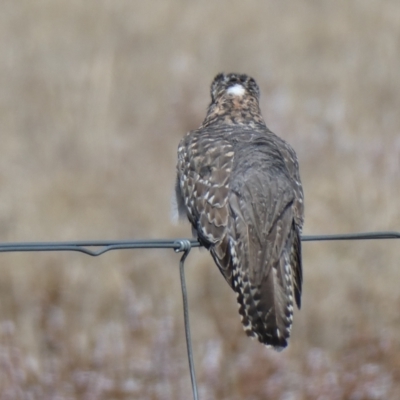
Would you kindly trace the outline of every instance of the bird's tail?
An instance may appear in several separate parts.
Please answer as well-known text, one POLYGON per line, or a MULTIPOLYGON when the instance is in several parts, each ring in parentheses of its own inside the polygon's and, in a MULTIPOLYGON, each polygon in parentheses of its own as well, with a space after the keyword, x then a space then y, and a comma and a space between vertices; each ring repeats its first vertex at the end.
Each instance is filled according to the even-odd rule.
POLYGON ((287 346, 291 330, 293 318, 293 304, 292 277, 290 271, 289 256, 285 253, 278 262, 278 265, 272 266, 268 275, 264 277, 259 285, 253 285, 249 280, 249 275, 244 273, 240 267, 233 269, 233 287, 236 293, 239 307, 239 312, 245 332, 250 337, 257 338, 260 342, 277 350, 281 350, 287 346))
POLYGON ((293 305, 294 301, 293 294, 293 270, 291 264, 291 256, 295 232, 290 221, 292 217, 291 210, 288 206, 283 211, 278 219, 266 236, 261 236, 264 240, 260 240, 260 234, 242 220, 236 218, 236 239, 232 240, 230 248, 232 267, 232 286, 237 294, 237 300, 239 304, 239 311, 245 331, 249 336, 257 338, 260 342, 279 350, 287 346, 291 330, 293 318, 293 305))

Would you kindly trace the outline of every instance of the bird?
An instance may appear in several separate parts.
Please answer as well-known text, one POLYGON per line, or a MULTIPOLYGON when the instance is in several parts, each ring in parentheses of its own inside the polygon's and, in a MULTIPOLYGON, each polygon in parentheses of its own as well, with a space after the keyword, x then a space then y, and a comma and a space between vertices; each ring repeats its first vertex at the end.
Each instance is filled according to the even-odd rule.
POLYGON ((296 153, 289 144, 269 130, 261 114, 259 102, 260 90, 255 80, 246 74, 232 73, 219 73, 211 83, 211 101, 204 120, 199 128, 188 132, 179 142, 175 192, 176 206, 179 217, 187 217, 200 244, 209 250, 214 261, 225 279, 236 294, 241 320, 246 333, 268 347, 280 351, 288 345, 293 321, 294 301, 300 310, 303 279, 301 249, 301 234, 304 218, 303 192, 296 153))

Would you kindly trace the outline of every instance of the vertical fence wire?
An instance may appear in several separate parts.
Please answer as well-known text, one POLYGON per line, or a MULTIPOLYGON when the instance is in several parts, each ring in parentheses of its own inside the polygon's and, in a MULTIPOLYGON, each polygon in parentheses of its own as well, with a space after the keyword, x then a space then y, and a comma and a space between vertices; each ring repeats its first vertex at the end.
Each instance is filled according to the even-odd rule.
POLYGON ((185 278, 184 263, 191 249, 190 241, 186 240, 181 240, 181 248, 174 250, 177 252, 184 252, 180 260, 180 275, 183 304, 184 321, 188 360, 192 387, 193 397, 194 400, 198 400, 198 392, 195 371, 192 344, 190 329, 189 312, 188 299, 185 278))

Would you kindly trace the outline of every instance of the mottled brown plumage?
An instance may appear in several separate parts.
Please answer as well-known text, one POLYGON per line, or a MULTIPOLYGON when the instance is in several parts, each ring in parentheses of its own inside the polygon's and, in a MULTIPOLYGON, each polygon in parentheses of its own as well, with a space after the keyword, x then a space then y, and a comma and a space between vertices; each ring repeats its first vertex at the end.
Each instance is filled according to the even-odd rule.
POLYGON ((257 338, 260 342, 278 349, 285 347, 289 338, 293 317, 293 299, 300 308, 302 283, 301 246, 300 236, 303 223, 303 195, 296 154, 288 144, 270 131, 266 126, 259 108, 259 88, 254 80, 246 75, 234 74, 218 74, 211 85, 211 102, 205 120, 198 130, 191 131, 181 140, 178 150, 176 196, 179 214, 187 216, 201 243, 208 249, 224 277, 236 293, 243 325, 247 334, 257 338))

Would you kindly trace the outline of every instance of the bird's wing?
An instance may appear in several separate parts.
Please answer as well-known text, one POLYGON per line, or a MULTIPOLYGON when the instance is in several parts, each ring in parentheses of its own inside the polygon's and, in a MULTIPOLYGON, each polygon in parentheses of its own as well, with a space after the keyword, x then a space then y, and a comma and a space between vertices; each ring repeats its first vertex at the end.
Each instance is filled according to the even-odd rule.
POLYGON ((202 244, 209 249, 217 265, 227 281, 231 286, 231 257, 229 249, 229 238, 228 234, 229 218, 229 209, 228 198, 230 178, 233 166, 234 154, 232 145, 226 140, 215 134, 207 135, 207 132, 192 131, 182 140, 178 148, 178 179, 181 196, 186 208, 188 217, 202 244))
POLYGON ((293 230, 293 244, 290 258, 290 262, 293 271, 294 285, 294 291, 296 303, 299 309, 301 305, 302 279, 302 267, 301 244, 301 234, 304 221, 304 195, 300 177, 299 166, 297 156, 293 148, 289 144, 279 137, 271 133, 272 134, 281 154, 292 183, 295 196, 292 208, 293 210, 294 225, 293 230))
POLYGON ((293 205, 294 215, 294 219, 298 229, 301 233, 304 220, 304 202, 303 204, 304 197, 303 190, 300 178, 299 166, 297 156, 293 148, 286 142, 282 139, 271 132, 270 134, 273 135, 275 141, 279 148, 279 152, 280 152, 283 159, 289 175, 292 181, 295 194, 295 199, 293 205))

